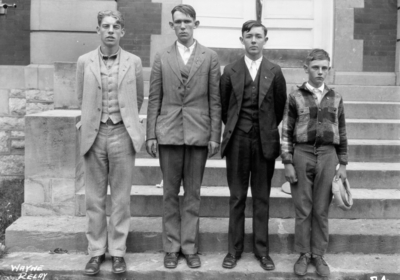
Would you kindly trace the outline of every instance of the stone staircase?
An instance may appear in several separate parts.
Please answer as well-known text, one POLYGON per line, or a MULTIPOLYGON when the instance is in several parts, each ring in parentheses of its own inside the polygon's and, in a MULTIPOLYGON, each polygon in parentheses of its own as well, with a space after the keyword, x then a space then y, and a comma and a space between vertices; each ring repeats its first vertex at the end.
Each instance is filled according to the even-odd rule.
MULTIPOLYGON (((375 277, 393 280, 400 278, 400 87, 394 85, 393 73, 332 73, 329 83, 344 97, 350 159, 347 173, 351 184, 354 202, 353 210, 345 212, 332 205, 330 212, 330 241, 326 259, 332 270, 331 279, 369 279, 375 277)), ((222 269, 221 264, 227 249, 229 192, 226 180, 225 161, 216 156, 207 162, 203 183, 200 228, 200 251, 203 264, 200 269, 190 270, 182 259, 176 270, 164 269, 161 237, 162 189, 154 186, 162 181, 158 159, 149 158, 144 148, 137 155, 134 181, 131 192, 131 227, 127 242, 127 255, 128 271, 120 278, 139 279, 263 279, 267 278, 282 279, 294 278, 293 265, 298 256, 294 251, 294 210, 290 195, 284 193, 279 189, 284 182, 283 165, 277 161, 270 201, 270 245, 271 255, 276 265, 276 271, 264 272, 252 254, 252 225, 251 221, 252 199, 249 192, 246 211, 245 252, 237 267, 232 270, 222 269)), ((24 215, 6 230, 6 244, 11 253, 0 262, 0 270, 15 275, 19 274, 11 271, 11 264, 45 265, 44 270, 51 275, 68 279, 87 279, 82 274, 84 265, 89 258, 84 253, 87 247, 85 208, 85 193, 82 177, 82 162, 78 152, 78 135, 74 126, 81 116, 79 111, 54 110, 26 117, 26 169, 24 215), (69 255, 47 254, 56 248, 69 250, 69 255)), ((301 69, 284 69, 289 91, 302 82, 304 76, 301 69)), ((110 262, 107 262, 98 277, 102 279, 121 279, 111 274, 110 262)), ((147 110, 148 82, 150 69, 145 69, 145 86, 146 98, 140 114, 144 119, 147 110)), ((306 279, 318 279, 311 265, 306 279)), ((110 197, 107 201, 107 214, 110 209, 110 197)))

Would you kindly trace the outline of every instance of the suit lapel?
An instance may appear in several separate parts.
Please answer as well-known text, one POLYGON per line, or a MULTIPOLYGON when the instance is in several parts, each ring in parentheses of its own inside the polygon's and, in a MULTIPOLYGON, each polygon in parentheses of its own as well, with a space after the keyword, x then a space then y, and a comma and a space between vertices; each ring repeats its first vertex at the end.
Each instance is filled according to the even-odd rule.
POLYGON ((99 51, 97 48, 94 52, 93 50, 93 55, 91 56, 91 60, 92 62, 90 66, 91 71, 92 71, 95 76, 98 83, 99 85, 103 84, 101 83, 100 70, 100 64, 99 59, 100 61, 99 55, 99 51))
POLYGON ((123 50, 121 48, 120 57, 120 62, 118 76, 118 87, 119 87, 124 77, 128 71, 128 70, 130 67, 131 63, 129 63, 130 56, 123 50))
POLYGON ((167 50, 168 54, 169 54, 167 60, 171 68, 182 84, 183 82, 182 77, 180 71, 178 62, 177 57, 176 43, 175 43, 169 48, 171 49, 167 50))
POLYGON ((232 86, 237 100, 238 106, 238 111, 240 111, 242 104, 243 95, 244 87, 245 72, 247 67, 244 60, 244 57, 240 58, 231 69, 235 72, 232 75, 232 86))
POLYGON ((194 52, 195 51, 193 62, 190 71, 189 76, 187 80, 187 83, 189 83, 191 79, 199 69, 202 64, 204 61, 205 52, 202 47, 197 41, 194 52))
POLYGON ((261 107, 263 101, 271 85, 275 75, 274 74, 271 70, 271 66, 268 60, 267 60, 264 56, 261 64, 260 75, 259 97, 259 107, 261 107))

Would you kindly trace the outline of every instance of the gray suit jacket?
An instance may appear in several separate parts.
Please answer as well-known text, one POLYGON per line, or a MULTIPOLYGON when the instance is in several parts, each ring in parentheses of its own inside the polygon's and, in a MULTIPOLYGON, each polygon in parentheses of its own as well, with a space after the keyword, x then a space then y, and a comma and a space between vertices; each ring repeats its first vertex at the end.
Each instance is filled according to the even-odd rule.
POLYGON ((186 84, 184 84, 181 75, 177 58, 178 52, 176 48, 176 43, 160 52, 156 55, 151 74, 150 83, 150 91, 147 118, 147 139, 157 139, 159 144, 174 145, 182 145, 207 146, 209 140, 219 143, 221 135, 221 105, 219 91, 220 68, 217 55, 215 52, 201 45, 197 41, 195 50, 193 64, 186 84))
MULTIPOLYGON (((102 86, 100 72, 99 50, 97 49, 79 57, 77 64, 76 79, 76 92, 82 112, 81 121, 77 124, 77 128, 81 130, 81 155, 84 155, 90 148, 96 138, 100 124, 100 120, 102 112, 102 86)), ((144 141, 144 134, 142 126, 139 119, 139 113, 143 100, 143 80, 141 59, 134 55, 121 49, 120 56, 120 61, 118 77, 118 99, 121 115, 125 126, 132 140, 135 152, 139 152, 144 141)))

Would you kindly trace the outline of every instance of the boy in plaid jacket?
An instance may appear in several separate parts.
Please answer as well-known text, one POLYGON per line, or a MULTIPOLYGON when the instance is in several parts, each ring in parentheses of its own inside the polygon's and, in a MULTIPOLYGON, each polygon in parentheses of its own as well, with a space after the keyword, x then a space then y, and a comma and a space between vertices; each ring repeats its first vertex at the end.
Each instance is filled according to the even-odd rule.
POLYGON ((323 258, 327 248, 329 239, 328 220, 329 205, 332 199, 331 185, 333 179, 346 181, 346 166, 348 162, 345 117, 342 97, 332 89, 327 86, 324 81, 330 69, 330 58, 328 53, 321 49, 313 49, 305 60, 304 68, 309 80, 293 92, 289 94, 284 111, 281 147, 286 180, 290 182, 292 197, 295 207, 296 216, 295 221, 295 250, 301 254, 294 266, 294 272, 298 275, 306 275, 309 262, 313 262, 316 268, 316 272, 321 276, 328 276, 330 272, 329 267, 323 258), (339 168, 336 172, 337 162, 341 163, 339 168))

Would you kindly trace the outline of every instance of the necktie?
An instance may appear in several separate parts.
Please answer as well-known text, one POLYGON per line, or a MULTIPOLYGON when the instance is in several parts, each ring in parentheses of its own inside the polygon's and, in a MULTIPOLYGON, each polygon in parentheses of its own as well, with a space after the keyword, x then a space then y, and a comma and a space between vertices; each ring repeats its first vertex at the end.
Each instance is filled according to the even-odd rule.
POLYGON ((250 69, 250 73, 253 80, 254 81, 256 77, 257 73, 257 66, 255 61, 252 61, 251 64, 250 69))
POLYGON ((183 57, 184 64, 186 65, 190 57, 190 50, 189 48, 185 48, 184 50, 183 57))

